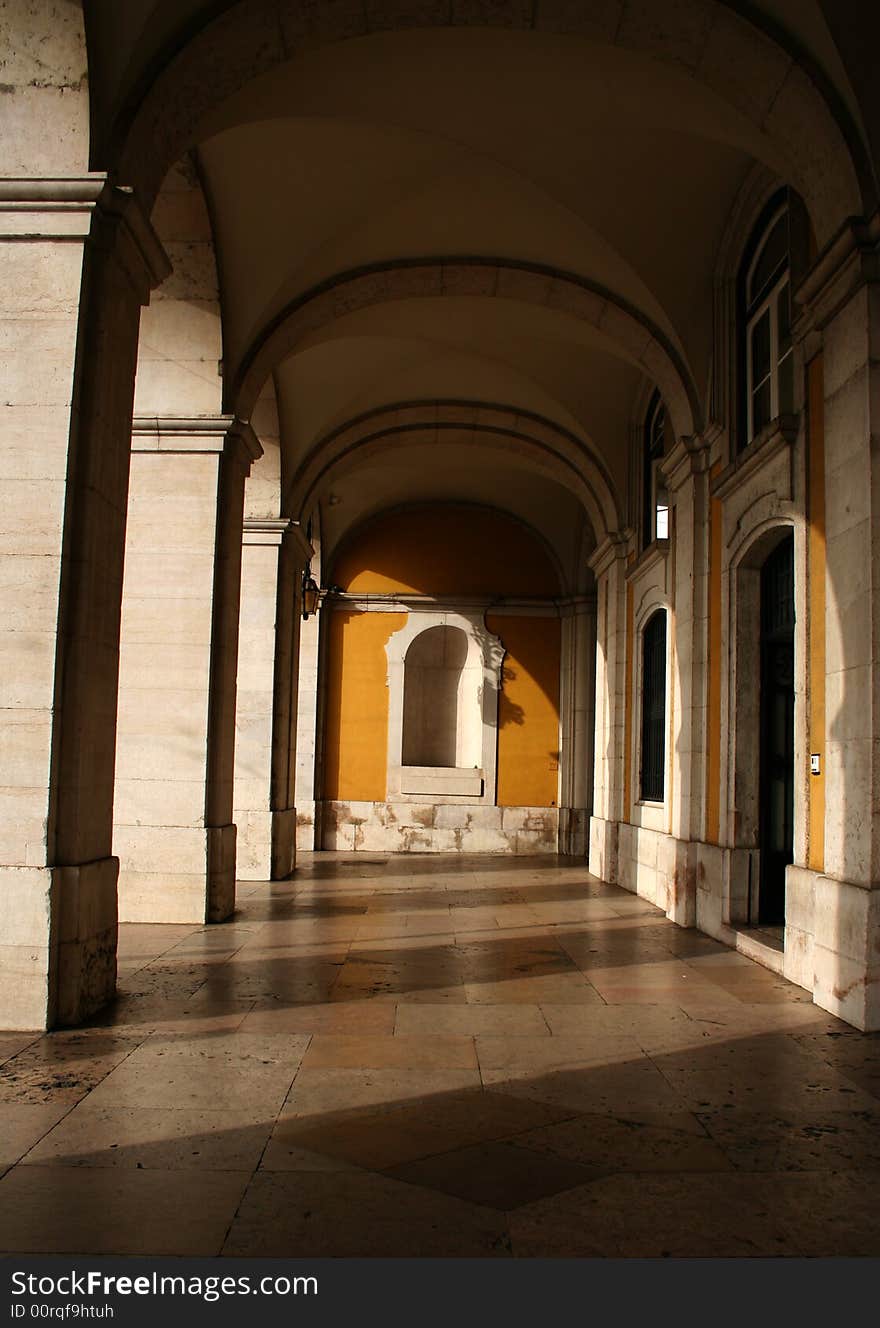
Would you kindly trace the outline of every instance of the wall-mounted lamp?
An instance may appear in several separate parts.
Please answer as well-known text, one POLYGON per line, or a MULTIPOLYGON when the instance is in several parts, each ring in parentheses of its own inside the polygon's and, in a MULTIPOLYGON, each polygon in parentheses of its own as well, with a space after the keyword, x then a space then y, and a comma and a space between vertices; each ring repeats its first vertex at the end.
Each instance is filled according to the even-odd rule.
POLYGON ((303 570, 302 591, 302 617, 304 621, 317 612, 320 594, 318 584, 312 576, 308 566, 303 570))

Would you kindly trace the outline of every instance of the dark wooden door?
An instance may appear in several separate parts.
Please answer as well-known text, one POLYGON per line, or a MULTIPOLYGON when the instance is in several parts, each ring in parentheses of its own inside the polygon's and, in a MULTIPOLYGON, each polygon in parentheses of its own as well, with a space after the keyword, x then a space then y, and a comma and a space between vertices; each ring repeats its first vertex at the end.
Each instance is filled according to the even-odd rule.
POLYGON ((761 572, 761 681, 760 840, 760 891, 758 921, 765 924, 784 924, 785 868, 793 859, 794 745, 794 585, 793 538, 789 535, 766 560, 761 572))

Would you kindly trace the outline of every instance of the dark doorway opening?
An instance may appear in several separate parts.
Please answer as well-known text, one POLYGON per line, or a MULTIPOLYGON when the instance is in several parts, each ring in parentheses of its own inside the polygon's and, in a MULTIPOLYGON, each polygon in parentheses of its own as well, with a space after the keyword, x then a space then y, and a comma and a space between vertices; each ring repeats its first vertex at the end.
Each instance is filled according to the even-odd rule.
POLYGON ((793 536, 789 534, 766 559, 761 571, 760 647, 761 689, 760 720, 760 786, 759 807, 760 884, 758 922, 767 925, 785 924, 785 868, 793 859, 794 769, 794 562, 793 536))

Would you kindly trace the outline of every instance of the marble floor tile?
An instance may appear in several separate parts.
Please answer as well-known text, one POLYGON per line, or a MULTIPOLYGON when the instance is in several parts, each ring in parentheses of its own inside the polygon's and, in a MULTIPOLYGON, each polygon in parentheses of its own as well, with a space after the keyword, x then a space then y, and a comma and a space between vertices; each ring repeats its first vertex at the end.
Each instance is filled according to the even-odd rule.
POLYGON ((387 1173, 399 1179, 495 1209, 507 1211, 574 1187, 591 1179, 591 1173, 576 1162, 545 1152, 532 1151, 527 1144, 516 1145, 502 1140, 471 1146, 399 1165, 387 1173))
POLYGON ((419 1035, 400 1034, 393 1036, 321 1033, 313 1037, 303 1060, 303 1071, 326 1068, 452 1068, 475 1069, 477 1061, 473 1037, 437 1034, 429 1038, 419 1035))
POLYGON ((129 1169, 254 1171, 274 1124, 274 1117, 264 1120, 262 1105, 236 1109, 226 1104, 210 1109, 101 1106, 87 1100, 68 1113, 27 1155, 23 1165, 53 1165, 129 1169))
POLYGON ((546 1151, 578 1163, 597 1177, 619 1173, 678 1172, 723 1172, 731 1170, 734 1164, 726 1149, 689 1113, 652 1113, 648 1102, 647 1110, 636 1116, 591 1114, 527 1131, 512 1141, 533 1151, 546 1151))
POLYGON ((281 1115, 275 1127, 262 1165, 270 1166, 278 1151, 301 1148, 368 1169, 380 1170, 409 1161, 447 1152, 473 1144, 513 1137, 529 1129, 570 1118, 571 1112, 540 1102, 531 1102, 470 1087, 458 1092, 356 1108, 348 1107, 312 1116, 281 1115))
POLYGON ((67 1104, 61 1103, 42 1105, 15 1103, 5 1103, 0 1110, 0 1174, 16 1163, 34 1147, 71 1109, 67 1104))
POLYGON ((10 1252, 176 1255, 217 1255, 249 1179, 250 1172, 85 1168, 77 1172, 74 1184, 69 1166, 17 1166, 0 1180, 0 1248, 10 1252))
POLYGON ((82 1029, 48 1035, 0 1034, 0 1250, 14 1252, 447 1256, 860 1256, 880 1253, 876 1195, 880 1174, 880 1038, 858 1033, 812 1004, 807 993, 704 935, 676 927, 650 904, 597 880, 571 859, 303 854, 290 881, 242 884, 234 921, 218 926, 121 926, 120 997, 82 1029))
POLYGON ((394 1032, 396 1007, 393 1003, 363 999, 325 1003, 289 1005, 282 1000, 264 1000, 256 1003, 240 1025, 240 1031, 247 1033, 325 1033, 377 1035, 390 1034, 394 1032))
POLYGON ((242 1257, 389 1256, 509 1256, 506 1222, 501 1214, 447 1195, 372 1173, 348 1172, 263 1172, 253 1177, 222 1250, 225 1255, 242 1257))
POLYGON ((540 1007, 517 1003, 496 1006, 475 1004, 456 1005, 452 1004, 436 1005, 425 1004, 398 1005, 395 1029, 397 1034, 414 1035, 462 1034, 467 1035, 492 1034, 521 1037, 549 1036, 551 1031, 540 1007))
POLYGON ((407 1068, 349 1069, 343 1068, 301 1069, 283 1105, 283 1115, 309 1117, 367 1106, 385 1105, 397 1102, 410 1102, 439 1097, 481 1084, 478 1068, 407 1068))

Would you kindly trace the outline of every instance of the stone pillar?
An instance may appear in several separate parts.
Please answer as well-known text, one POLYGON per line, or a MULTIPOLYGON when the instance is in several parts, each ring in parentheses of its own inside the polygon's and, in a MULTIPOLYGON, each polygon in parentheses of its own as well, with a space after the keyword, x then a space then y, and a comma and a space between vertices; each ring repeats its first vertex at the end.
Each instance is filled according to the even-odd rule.
POLYGON ((708 555, 709 521, 708 454, 699 439, 683 438, 676 441, 663 463, 672 510, 673 534, 672 612, 670 626, 673 633, 672 674, 668 691, 673 724, 670 733, 673 759, 669 764, 671 778, 670 801, 671 860, 667 869, 668 889, 667 917, 688 928, 696 924, 696 887, 698 844, 704 836, 704 736, 706 705, 706 664, 708 640, 708 555))
POLYGON ((625 539, 613 534, 603 542, 590 558, 590 565, 597 579, 597 640, 595 686, 595 735, 593 813, 590 819, 589 870, 602 879, 614 883, 618 878, 618 826, 624 814, 624 760, 626 692, 626 622, 625 539))
POLYGON ((296 816, 292 771, 297 721, 296 706, 300 587, 302 572, 311 551, 297 523, 286 519, 246 518, 244 522, 235 773, 235 821, 238 832, 238 878, 262 880, 285 878, 295 868, 296 816))
POLYGON ((826 737, 824 871, 815 881, 813 966, 815 1002, 862 1029, 880 1029, 880 460, 876 445, 880 432, 880 218, 870 224, 849 224, 825 252, 797 293, 824 350, 826 599, 825 626, 826 737))
POLYGON ((232 822, 236 687, 244 484, 251 462, 260 455, 260 446, 249 426, 227 416, 190 419, 137 419, 132 433, 132 476, 124 586, 115 826, 115 841, 120 861, 120 918, 127 921, 180 922, 223 921, 234 909, 236 827, 232 822))
POLYGON ((0 324, 3 418, 0 445, 5 488, 0 553, 3 605, 0 629, 0 1024, 13 1028, 39 1028, 82 1020, 112 997, 115 987, 117 861, 111 852, 119 626, 131 419, 140 307, 168 269, 162 249, 129 190, 105 187, 102 176, 0 181, 0 324))
POLYGON ((582 858, 588 856, 592 800, 594 745, 596 637, 596 600, 591 596, 574 599, 562 620, 561 758, 562 794, 560 808, 559 849, 561 853, 582 858))

